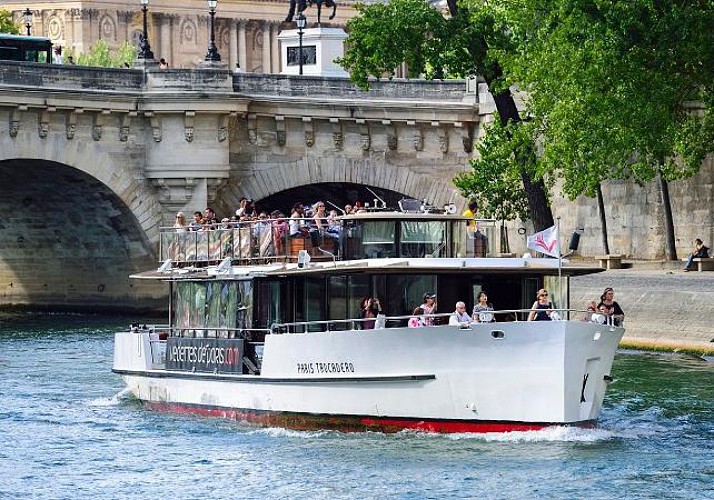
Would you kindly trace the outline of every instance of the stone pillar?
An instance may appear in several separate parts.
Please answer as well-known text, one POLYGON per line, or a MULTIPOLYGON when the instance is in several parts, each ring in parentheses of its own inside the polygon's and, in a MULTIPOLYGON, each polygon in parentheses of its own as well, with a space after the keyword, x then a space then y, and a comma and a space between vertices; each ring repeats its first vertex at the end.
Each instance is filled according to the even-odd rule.
MULTIPOLYGON (((155 57, 158 60, 162 58, 166 59, 170 65, 170 67, 174 67, 174 61, 172 56, 171 31, 171 18, 169 15, 161 14, 157 14, 158 19, 160 43, 159 44, 158 50, 154 49, 155 57)), ((149 39, 151 41, 150 36, 149 39)))
POLYGON ((274 22, 271 26, 272 26, 272 30, 271 39, 272 46, 271 59, 272 63, 271 68, 271 73, 278 74, 281 70, 281 65, 280 48, 278 40, 279 28, 279 24, 274 22))
POLYGON ((247 56, 246 25, 246 21, 240 20, 242 21, 238 21, 238 61, 242 69, 247 72, 249 70, 247 66, 247 56))
POLYGON ((262 73, 270 73, 271 69, 271 45, 270 34, 271 30, 269 21, 264 21, 262 24, 262 32, 263 36, 262 39, 262 67, 261 69, 262 73))
MULTIPOLYGON (((229 70, 233 71, 235 68, 236 62, 238 62, 238 29, 237 22, 231 21, 230 24, 229 49, 229 70)), ((242 70, 246 70, 241 66, 242 70)))

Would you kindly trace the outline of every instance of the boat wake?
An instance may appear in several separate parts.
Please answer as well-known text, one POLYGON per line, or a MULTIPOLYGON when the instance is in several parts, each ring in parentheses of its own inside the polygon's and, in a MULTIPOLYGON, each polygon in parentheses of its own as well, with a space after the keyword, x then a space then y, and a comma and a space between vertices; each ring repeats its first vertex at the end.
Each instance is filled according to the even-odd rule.
POLYGON ((105 397, 97 398, 93 400, 89 403, 91 407, 106 407, 117 406, 122 403, 122 401, 133 398, 131 391, 128 387, 120 391, 116 394, 110 397, 105 397))

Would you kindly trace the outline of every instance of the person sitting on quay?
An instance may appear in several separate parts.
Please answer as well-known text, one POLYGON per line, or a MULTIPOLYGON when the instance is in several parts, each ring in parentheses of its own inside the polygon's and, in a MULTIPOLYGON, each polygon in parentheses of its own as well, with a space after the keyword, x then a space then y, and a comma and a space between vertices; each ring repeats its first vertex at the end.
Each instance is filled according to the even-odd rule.
POLYGON ((485 291, 480 291, 477 297, 477 302, 474 306, 472 313, 472 319, 477 322, 495 322, 495 318, 492 311, 494 310, 492 304, 488 303, 488 297, 485 291))
POLYGON ((695 258, 709 258, 709 248, 703 244, 703 241, 698 238, 694 240, 694 247, 692 251, 687 258, 683 271, 688 272, 692 266, 695 258))
POLYGON ((606 287, 602 295, 600 302, 597 307, 600 312, 606 316, 606 318, 610 319, 615 326, 621 326, 625 316, 624 312, 618 303, 614 299, 614 291, 612 287, 606 287))
POLYGON ((527 321, 548 321, 552 319, 551 317, 553 306, 549 299, 549 293, 544 289, 540 289, 537 294, 537 299, 533 304, 530 312, 527 321))
POLYGON ((466 311, 466 304, 462 301, 458 301, 455 305, 455 311, 450 315, 449 320, 449 325, 454 326, 462 326, 460 327, 468 326, 471 322, 471 317, 466 311))

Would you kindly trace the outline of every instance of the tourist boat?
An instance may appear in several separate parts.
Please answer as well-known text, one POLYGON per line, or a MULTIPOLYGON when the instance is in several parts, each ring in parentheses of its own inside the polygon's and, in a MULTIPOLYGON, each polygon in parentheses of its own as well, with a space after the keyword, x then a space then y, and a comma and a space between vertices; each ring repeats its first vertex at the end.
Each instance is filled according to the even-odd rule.
POLYGON ((477 232, 469 232, 469 220, 449 213, 364 212, 341 217, 336 236, 305 229, 292 237, 283 231, 284 221, 232 223, 201 231, 161 231, 161 267, 134 277, 167 281, 170 297, 168 326, 136 326, 115 335, 113 371, 123 377, 131 394, 153 409, 223 417, 268 426, 304 429, 374 430, 388 432, 409 429, 432 432, 496 432, 536 430, 555 425, 593 426, 600 413, 616 349, 624 331, 621 326, 585 320, 585 312, 569 308, 569 281, 572 276, 602 271, 553 259, 497 254, 493 245, 496 228, 492 221, 481 221, 477 232), (448 325, 448 318, 458 300, 472 307, 480 290, 485 290, 496 309, 493 321, 448 325), (539 288, 548 288, 561 320, 525 321, 539 288), (406 325, 415 307, 421 304, 425 291, 437 294, 438 309, 429 326, 410 328, 406 325), (378 297, 384 309, 376 320, 359 320, 357 312, 361 297, 378 297))

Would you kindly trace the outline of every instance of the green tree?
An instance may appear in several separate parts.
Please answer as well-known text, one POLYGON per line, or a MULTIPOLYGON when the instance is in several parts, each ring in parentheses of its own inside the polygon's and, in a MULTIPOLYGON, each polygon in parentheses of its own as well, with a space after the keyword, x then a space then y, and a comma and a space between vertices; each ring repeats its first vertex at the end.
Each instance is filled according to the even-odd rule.
POLYGON ((581 1, 557 0, 495 0, 490 6, 509 27, 512 43, 519 50, 502 53, 499 58, 511 83, 517 83, 528 90, 528 108, 537 123, 537 132, 542 153, 537 166, 539 175, 554 175, 563 178, 563 192, 572 199, 582 194, 596 196, 604 179, 632 179, 639 183, 656 181, 661 194, 666 238, 666 257, 677 260, 668 182, 693 176, 699 169, 705 156, 714 150, 714 139, 711 114, 714 58, 714 3, 702 1, 662 0, 581 1))
MULTIPOLYGON (((391 0, 385 4, 358 5, 358 16, 349 21, 345 56, 337 61, 349 72, 354 82, 361 88, 369 88, 369 78, 392 77, 397 66, 406 61, 410 75, 423 75, 428 78, 440 76, 463 77, 477 74, 483 76, 491 88, 502 125, 507 127, 510 122, 520 122, 521 118, 508 85, 504 85, 503 72, 497 60, 492 57, 494 48, 506 50, 511 41, 507 31, 490 10, 482 8, 481 2, 474 0, 469 9, 458 7, 455 1, 448 0, 449 13, 447 17, 423 0, 391 0)), ((519 172, 528 201, 529 215, 538 231, 553 225, 553 218, 542 178, 533 175, 526 166, 533 162, 523 154, 532 154, 532 150, 520 152, 521 167, 519 172)), ((472 193, 462 193, 468 198, 473 198, 472 193)))
POLYGON ((11 12, 5 9, 0 9, 0 33, 19 34, 20 32, 19 28, 13 21, 11 12))
MULTIPOLYGON (((471 161, 472 171, 461 174, 453 181, 457 188, 470 195, 472 200, 477 202, 481 215, 487 218, 494 218, 501 221, 501 252, 509 252, 509 245, 504 222, 517 219, 526 220, 528 216, 528 202, 524 192, 521 178, 519 172, 523 165, 517 152, 533 147, 529 127, 512 122, 505 126, 499 119, 486 127, 486 133, 477 144, 478 158, 471 161)), ((532 154, 528 158, 535 158, 532 154)))
MULTIPOLYGON (((124 42, 117 50, 112 51, 106 41, 100 39, 87 53, 81 54, 75 58, 78 65, 87 66, 105 67, 118 68, 132 65, 136 58, 137 52, 136 48, 128 42, 124 42)), ((71 52, 66 55, 72 55, 71 52)))

